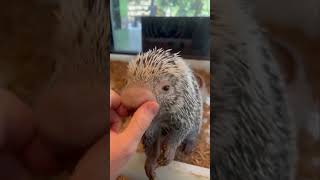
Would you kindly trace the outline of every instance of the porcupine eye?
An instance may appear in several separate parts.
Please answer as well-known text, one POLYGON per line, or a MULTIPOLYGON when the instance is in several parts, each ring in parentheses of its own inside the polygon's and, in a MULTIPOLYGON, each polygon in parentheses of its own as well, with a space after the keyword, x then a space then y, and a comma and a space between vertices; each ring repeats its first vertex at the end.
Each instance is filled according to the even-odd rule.
POLYGON ((167 91, 171 88, 170 87, 169 85, 166 85, 162 87, 162 90, 167 91))

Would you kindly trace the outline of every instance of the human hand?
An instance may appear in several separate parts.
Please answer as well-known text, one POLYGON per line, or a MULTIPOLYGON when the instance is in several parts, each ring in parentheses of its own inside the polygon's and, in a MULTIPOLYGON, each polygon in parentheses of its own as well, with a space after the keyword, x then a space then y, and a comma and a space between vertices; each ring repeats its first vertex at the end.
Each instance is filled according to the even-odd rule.
POLYGON ((136 150, 141 139, 145 131, 146 131, 154 117, 155 117, 159 109, 159 105, 155 102, 147 102, 140 106, 133 115, 131 120, 127 128, 121 133, 117 133, 115 127, 119 120, 121 116, 125 116, 128 114, 125 108, 121 104, 120 98, 118 94, 111 90, 110 93, 110 140, 110 179, 112 180, 116 178, 119 174, 121 170, 136 150))
POLYGON ((31 179, 34 174, 48 175, 49 176, 57 172, 58 168, 57 162, 52 152, 40 143, 35 130, 34 116, 32 109, 13 93, 5 89, 0 88, 0 161, 0 179, 4 179, 27 180, 31 179))
MULTIPOLYGON (((5 171, 0 171, 0 179, 10 179, 25 180, 31 178, 30 168, 36 170, 31 170, 33 173, 44 172, 49 175, 55 172, 60 167, 51 151, 39 143, 36 136, 34 136, 34 123, 32 120, 32 109, 26 105, 13 94, 5 90, 0 90, 0 96, 1 100, 0 109, 0 168, 5 171)), ((135 113, 127 129, 122 133, 118 134, 112 127, 115 122, 119 121, 120 116, 127 116, 126 110, 121 108, 120 97, 111 90, 110 115, 111 120, 110 139, 110 177, 115 178, 137 148, 139 142, 143 134, 148 127, 158 110, 158 105, 154 102, 148 102, 142 105, 135 113)), ((107 134, 91 146, 88 150, 79 160, 70 178, 72 180, 90 179, 97 180, 103 180, 108 177, 106 169, 107 159, 105 154, 107 151, 107 134)))

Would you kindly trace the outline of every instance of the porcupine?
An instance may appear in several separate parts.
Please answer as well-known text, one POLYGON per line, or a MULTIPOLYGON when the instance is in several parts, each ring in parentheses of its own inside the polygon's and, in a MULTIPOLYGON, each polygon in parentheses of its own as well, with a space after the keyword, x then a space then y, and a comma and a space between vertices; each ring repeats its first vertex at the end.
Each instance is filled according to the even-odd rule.
POLYGON ((250 14, 250 10, 245 1, 223 0, 215 0, 211 5, 211 24, 212 28, 211 49, 213 83, 211 83, 211 90, 213 99, 212 110, 212 135, 211 142, 212 146, 211 167, 215 170, 211 175, 211 179, 222 180, 287 180, 294 178, 295 151, 295 126, 294 122, 290 117, 290 113, 288 109, 283 79, 278 66, 268 44, 268 40, 263 36, 263 31, 250 14))
POLYGON ((196 78, 191 69, 177 53, 173 54, 170 50, 159 49, 155 48, 139 55, 128 64, 128 76, 127 83, 121 94, 122 101, 124 105, 130 108, 136 108, 144 102, 148 100, 156 100, 160 106, 160 110, 143 136, 142 140, 147 158, 145 164, 145 171, 150 180, 155 178, 155 170, 158 165, 164 166, 169 164, 174 158, 178 147, 180 146, 183 152, 188 153, 192 151, 195 145, 201 127, 202 115, 202 98, 200 95, 199 86, 196 78), (163 156, 159 157, 163 149, 163 156))

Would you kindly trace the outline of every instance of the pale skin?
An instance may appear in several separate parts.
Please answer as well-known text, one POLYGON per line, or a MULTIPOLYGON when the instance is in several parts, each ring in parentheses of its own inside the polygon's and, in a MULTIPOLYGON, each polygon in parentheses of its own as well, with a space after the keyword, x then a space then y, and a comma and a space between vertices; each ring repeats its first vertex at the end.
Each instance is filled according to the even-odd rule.
POLYGON ((110 118, 111 127, 110 132, 110 179, 112 180, 116 178, 119 174, 123 166, 125 165, 136 150, 141 139, 144 133, 159 110, 159 106, 156 102, 150 101, 143 104, 137 109, 132 118, 129 125, 123 132, 119 133, 115 132, 115 124, 119 121, 121 116, 126 116, 127 114, 125 109, 120 100, 120 96, 113 91, 111 91, 110 100, 111 109, 110 118))
MULTIPOLYGON (((37 170, 46 175, 51 175, 55 173, 59 165, 49 150, 45 148, 37 142, 37 138, 34 134, 34 125, 32 119, 32 110, 13 94, 3 89, 0 89, 0 98, 1 100, 0 107, 0 179, 30 180, 30 172, 37 173, 37 170), (31 169, 34 167, 42 167, 42 169, 31 169)), ((114 123, 119 121, 120 117, 127 115, 126 109, 121 104, 119 95, 111 90, 110 97, 110 172, 110 179, 115 179, 119 174, 124 166, 136 150, 142 136, 150 124, 152 120, 157 113, 159 108, 158 104, 154 102, 147 102, 140 106, 134 114, 128 127, 121 133, 117 133, 113 128, 114 123)), ((105 154, 107 151, 107 134, 89 148, 77 163, 73 172, 69 179, 72 180, 107 180, 108 176, 106 168, 107 158, 105 154)))

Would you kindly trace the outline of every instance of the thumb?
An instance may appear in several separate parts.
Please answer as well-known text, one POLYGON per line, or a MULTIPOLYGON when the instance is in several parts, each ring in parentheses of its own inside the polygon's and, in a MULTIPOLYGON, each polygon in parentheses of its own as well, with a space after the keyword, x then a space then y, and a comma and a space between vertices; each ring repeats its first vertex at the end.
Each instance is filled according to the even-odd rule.
POLYGON ((122 133, 127 139, 130 143, 136 143, 138 144, 144 133, 146 131, 153 119, 156 115, 157 114, 159 109, 159 105, 155 102, 149 102, 145 103, 141 106, 138 109, 134 114, 129 124, 124 132, 122 133))

